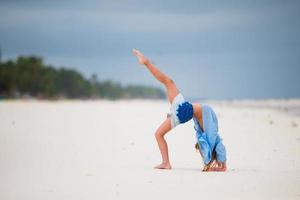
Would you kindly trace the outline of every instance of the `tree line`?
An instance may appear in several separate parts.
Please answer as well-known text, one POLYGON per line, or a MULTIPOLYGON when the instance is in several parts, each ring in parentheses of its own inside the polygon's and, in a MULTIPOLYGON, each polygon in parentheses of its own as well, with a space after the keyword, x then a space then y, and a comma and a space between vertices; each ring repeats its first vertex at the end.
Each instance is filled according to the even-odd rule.
POLYGON ((105 98, 109 99, 132 98, 149 98, 154 99, 161 98, 165 98, 164 92, 158 88, 140 85, 134 85, 122 86, 121 84, 111 81, 99 81, 94 73, 88 80, 81 73, 75 70, 67 68, 57 68, 50 65, 44 65, 42 57, 32 56, 25 57, 20 56, 14 60, 10 60, 0 63, 0 99, 13 98, 18 98, 29 97, 45 99, 58 99, 62 98, 73 99, 105 98))

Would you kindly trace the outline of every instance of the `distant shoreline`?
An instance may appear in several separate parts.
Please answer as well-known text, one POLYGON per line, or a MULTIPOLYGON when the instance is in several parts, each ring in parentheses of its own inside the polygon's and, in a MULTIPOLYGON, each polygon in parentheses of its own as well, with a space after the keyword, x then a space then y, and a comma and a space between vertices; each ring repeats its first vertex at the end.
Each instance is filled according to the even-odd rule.
MULTIPOLYGON (((256 109, 268 109, 295 116, 300 116, 300 98, 296 98, 292 99, 261 99, 257 100, 253 99, 241 100, 242 99, 236 100, 208 100, 210 99, 191 101, 193 102, 197 102, 205 104, 210 104, 217 105, 223 107, 245 108, 256 109)), ((0 103, 17 102, 37 102, 44 103, 42 102, 48 103, 47 102, 51 103, 70 102, 125 102, 129 103, 140 102, 160 102, 164 103, 169 104, 167 99, 158 99, 136 98, 126 98, 114 99, 98 98, 92 99, 94 98, 84 99, 70 99, 66 98, 56 99, 48 99, 30 98, 26 99, 18 98, 12 99, 0 99, 0 103)))

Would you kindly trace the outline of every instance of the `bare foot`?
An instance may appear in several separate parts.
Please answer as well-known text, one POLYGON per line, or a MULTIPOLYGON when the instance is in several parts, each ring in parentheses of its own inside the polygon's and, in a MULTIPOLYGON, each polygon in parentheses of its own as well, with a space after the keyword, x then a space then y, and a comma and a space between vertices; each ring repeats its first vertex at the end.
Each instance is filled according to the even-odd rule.
POLYGON ((216 160, 213 160, 206 165, 204 167, 202 171, 207 172, 208 170, 209 172, 211 168, 216 164, 216 160))
POLYGON ((148 63, 149 61, 141 52, 135 49, 133 49, 133 54, 137 57, 140 64, 144 65, 148 63))
POLYGON ((222 172, 226 171, 227 168, 226 163, 227 162, 222 163, 222 162, 215 161, 212 165, 208 166, 206 170, 204 171, 213 172, 211 171, 216 172, 222 172))
POLYGON ((210 168, 209 172, 210 171, 215 172, 224 172, 228 169, 225 167, 213 167, 215 168, 210 168))
POLYGON ((173 168, 171 167, 170 163, 163 163, 154 167, 156 169, 168 169, 169 170, 173 168))

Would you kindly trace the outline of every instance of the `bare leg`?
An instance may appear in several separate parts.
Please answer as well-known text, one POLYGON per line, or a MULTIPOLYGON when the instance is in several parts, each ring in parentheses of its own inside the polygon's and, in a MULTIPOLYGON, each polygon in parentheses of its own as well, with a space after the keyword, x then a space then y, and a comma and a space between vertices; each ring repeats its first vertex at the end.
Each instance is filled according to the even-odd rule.
POLYGON ((174 81, 162 72, 153 64, 139 51, 137 50, 133 50, 134 55, 136 55, 137 56, 140 63, 141 64, 145 65, 147 68, 157 80, 161 82, 166 87, 167 93, 168 98, 170 103, 172 103, 173 99, 176 97, 179 92, 179 91, 174 82, 174 81))
POLYGON ((155 134, 156 139, 161 153, 162 159, 162 163, 159 165, 154 167, 157 169, 170 169, 172 168, 169 160, 168 150, 168 146, 167 143, 164 138, 164 135, 171 130, 171 123, 170 118, 167 118, 160 126, 157 130, 155 134))
MULTIPOLYGON (((134 55, 136 55, 140 63, 141 64, 146 66, 147 68, 157 80, 161 82, 166 87, 167 93, 168 98, 170 103, 172 103, 174 98, 179 94, 179 91, 176 86, 172 79, 171 79, 162 72, 153 64, 140 52, 137 50, 133 50, 134 55)), ((169 160, 168 150, 168 146, 166 140, 164 139, 164 135, 171 130, 171 122, 170 118, 167 118, 160 126, 157 130, 155 134, 156 139, 159 147, 162 158, 162 163, 154 168, 158 169, 170 169, 172 168, 169 160)))

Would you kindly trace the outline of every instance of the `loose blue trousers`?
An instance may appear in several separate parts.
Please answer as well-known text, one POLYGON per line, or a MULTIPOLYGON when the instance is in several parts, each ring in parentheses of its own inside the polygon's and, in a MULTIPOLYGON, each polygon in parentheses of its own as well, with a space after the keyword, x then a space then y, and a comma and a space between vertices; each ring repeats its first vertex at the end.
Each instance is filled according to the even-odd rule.
POLYGON ((222 138, 219 136, 218 127, 218 120, 216 115, 212 108, 208 105, 201 105, 202 109, 203 128, 204 130, 200 127, 198 120, 194 117, 193 119, 195 124, 194 128, 196 131, 196 138, 199 144, 199 147, 203 157, 204 162, 206 165, 210 162, 212 158, 212 153, 214 149, 216 152, 217 160, 221 162, 227 161, 226 160, 226 151, 225 147, 222 142, 222 138))

